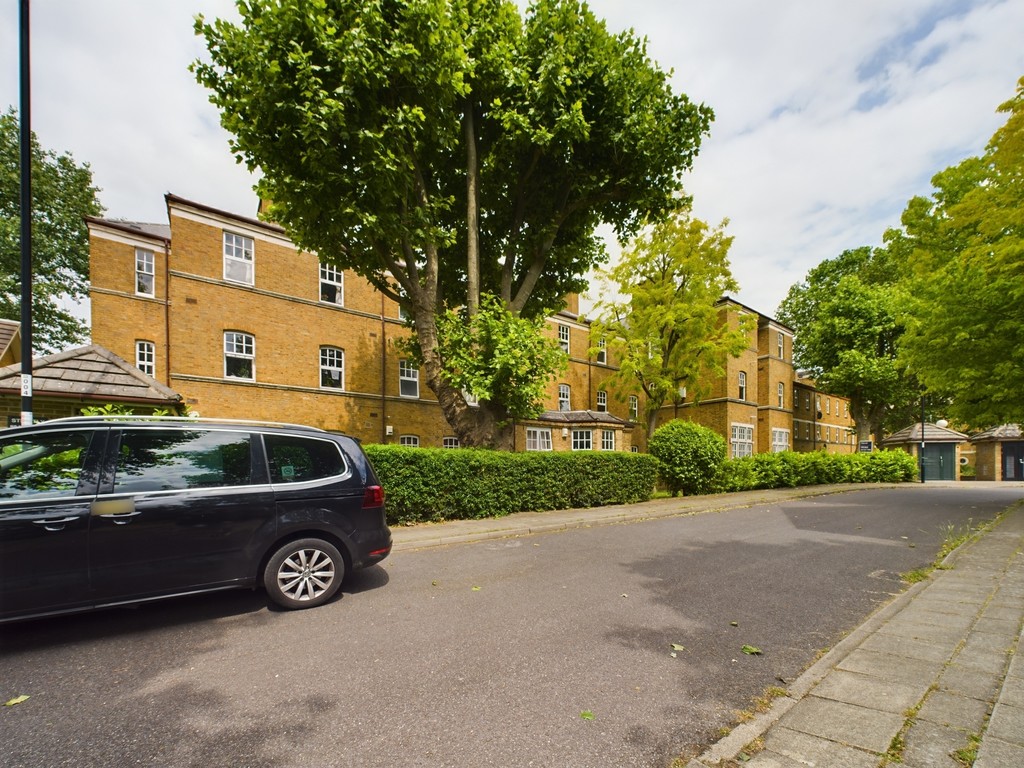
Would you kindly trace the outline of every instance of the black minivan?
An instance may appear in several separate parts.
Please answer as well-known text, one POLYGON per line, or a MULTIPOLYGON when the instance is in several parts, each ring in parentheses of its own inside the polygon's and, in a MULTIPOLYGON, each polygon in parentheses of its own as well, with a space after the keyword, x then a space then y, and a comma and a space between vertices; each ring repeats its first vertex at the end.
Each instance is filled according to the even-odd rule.
POLYGON ((391 534, 386 523, 383 492, 362 448, 353 438, 305 426, 169 417, 130 417, 61 418, 31 426, 0 430, 0 622, 230 588, 263 586, 272 602, 288 610, 323 605, 337 593, 346 572, 379 562, 391 552, 391 534))

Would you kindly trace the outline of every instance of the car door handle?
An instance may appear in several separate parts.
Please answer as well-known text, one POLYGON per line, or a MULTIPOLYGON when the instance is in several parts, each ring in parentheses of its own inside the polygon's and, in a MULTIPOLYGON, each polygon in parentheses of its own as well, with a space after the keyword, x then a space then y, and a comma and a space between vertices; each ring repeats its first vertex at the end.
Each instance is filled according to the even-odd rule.
POLYGON ((141 513, 137 509, 136 511, 133 499, 118 499, 114 500, 93 502, 90 514, 95 517, 99 517, 112 519, 115 524, 122 525, 129 523, 133 517, 141 513))
POLYGON ((67 523, 73 522, 79 518, 76 516, 63 517, 65 518, 53 519, 34 520, 33 523, 37 525, 43 526, 46 531, 57 531, 62 530, 67 523))

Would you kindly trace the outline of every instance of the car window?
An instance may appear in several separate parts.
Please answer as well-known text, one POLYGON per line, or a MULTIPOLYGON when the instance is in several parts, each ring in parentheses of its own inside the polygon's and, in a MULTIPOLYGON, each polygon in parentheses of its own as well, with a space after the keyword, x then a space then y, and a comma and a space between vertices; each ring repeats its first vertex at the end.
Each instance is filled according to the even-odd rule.
POLYGON ((114 483, 114 492, 142 492, 245 485, 251 482, 250 434, 241 432, 223 431, 142 429, 124 431, 121 437, 114 483))
POLYGON ((343 475, 346 469, 339 447, 332 441, 279 435, 263 435, 270 467, 271 483, 299 482, 343 475))
POLYGON ((91 431, 56 432, 22 436, 0 439, 0 499, 15 499, 39 495, 54 496, 73 496, 77 489, 90 438, 91 431))

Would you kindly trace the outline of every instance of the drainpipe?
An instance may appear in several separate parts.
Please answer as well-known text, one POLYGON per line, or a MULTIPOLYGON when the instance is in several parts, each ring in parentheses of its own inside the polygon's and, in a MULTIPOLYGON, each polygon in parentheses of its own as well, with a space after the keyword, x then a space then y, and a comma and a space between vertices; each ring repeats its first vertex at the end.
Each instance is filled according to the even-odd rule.
POLYGON ((165 240, 164 245, 164 278, 165 282, 164 313, 165 317, 164 340, 165 352, 164 356, 165 364, 165 384, 171 389, 171 342, 170 337, 171 329, 169 293, 170 275, 169 262, 171 250, 170 240, 165 240))
POLYGON ((383 292, 381 292, 381 378, 380 386, 381 390, 381 443, 387 443, 387 438, 386 431, 387 427, 386 404, 387 345, 385 312, 386 306, 386 298, 383 292))

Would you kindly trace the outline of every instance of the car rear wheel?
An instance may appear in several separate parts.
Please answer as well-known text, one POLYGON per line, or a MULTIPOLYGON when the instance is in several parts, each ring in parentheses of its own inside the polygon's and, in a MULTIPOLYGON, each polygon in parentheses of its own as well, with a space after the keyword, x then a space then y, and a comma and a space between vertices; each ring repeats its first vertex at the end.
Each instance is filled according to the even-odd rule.
POLYGON ((337 548, 328 542, 320 539, 308 538, 290 542, 275 552, 268 562, 264 574, 264 585, 270 600, 279 606, 288 609, 300 609, 318 606, 330 600, 340 588, 345 572, 345 562, 337 548))

